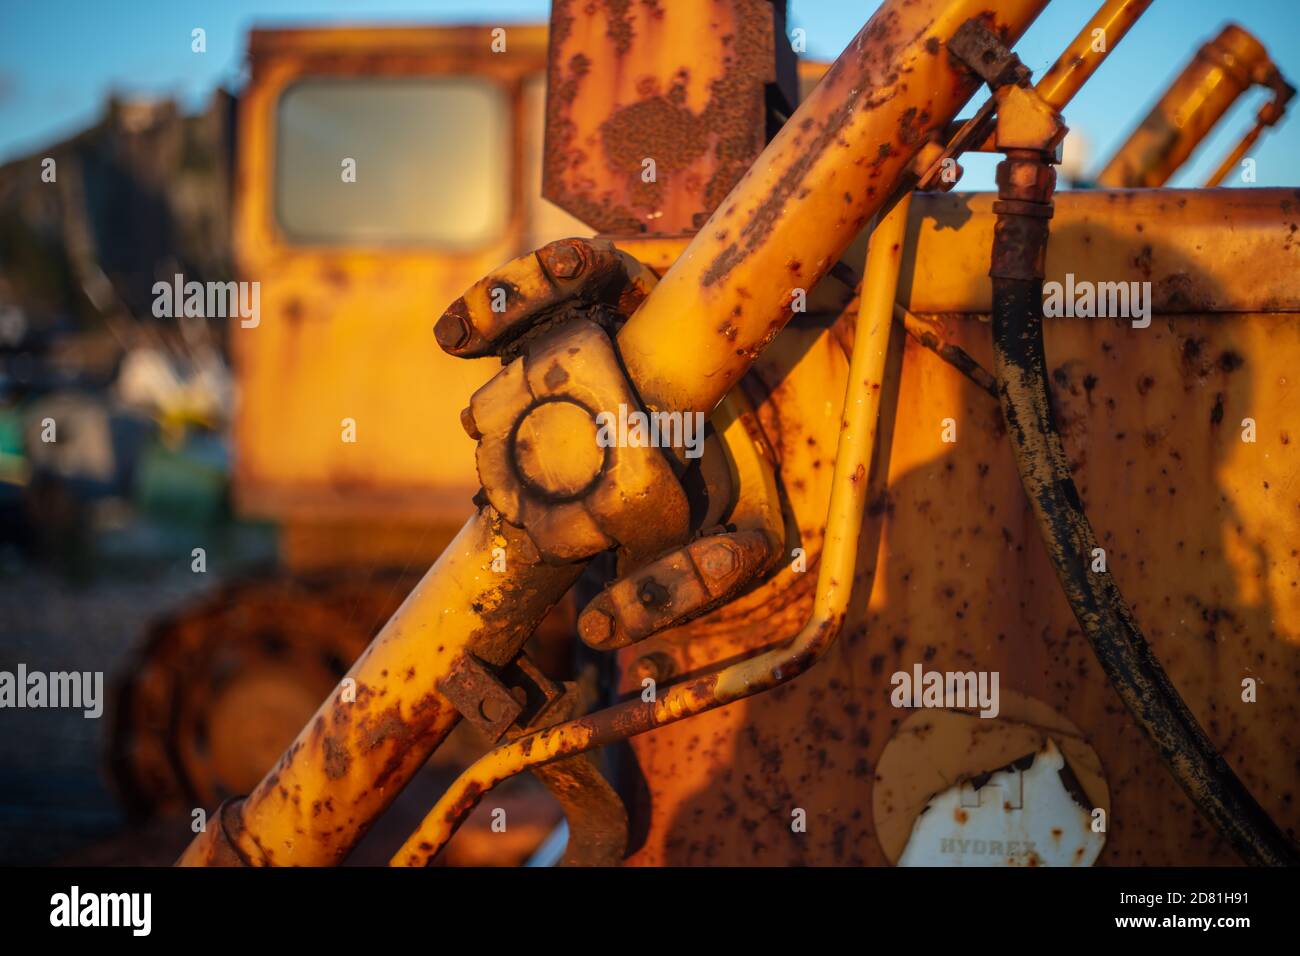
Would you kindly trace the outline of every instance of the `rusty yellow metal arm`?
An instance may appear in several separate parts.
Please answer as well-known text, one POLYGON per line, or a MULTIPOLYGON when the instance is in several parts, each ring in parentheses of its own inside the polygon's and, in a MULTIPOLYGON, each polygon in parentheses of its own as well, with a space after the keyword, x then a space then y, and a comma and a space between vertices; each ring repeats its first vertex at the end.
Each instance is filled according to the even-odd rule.
POLYGON ((1184 163, 1238 98, 1268 71, 1270 65, 1266 49, 1253 35, 1235 24, 1229 24, 1212 40, 1203 45, 1141 123, 1119 148, 1097 177, 1098 185, 1111 188, 1155 187, 1163 185, 1184 163))
POLYGON ((967 20, 980 17, 1010 46, 1046 6, 1046 0, 1006 0, 997 4, 929 1, 883 4, 698 233, 639 310, 619 332, 618 343, 627 368, 646 405, 654 410, 711 411, 787 321, 798 290, 810 290, 832 267, 844 249, 884 205, 921 146, 937 131, 944 129, 975 90, 978 78, 953 63, 945 44, 967 20))
MULTIPOLYGON (((1046 5, 1048 0, 1005 0, 993 7, 981 0, 886 0, 617 336, 626 370, 645 404, 653 410, 711 411, 789 319, 797 289, 811 290, 890 197, 921 144, 950 122, 975 89, 977 79, 948 56, 945 45, 965 22, 977 17, 1007 45, 1015 42, 1046 5)), ((230 805, 182 857, 181 863, 205 864, 222 858, 221 850, 234 846, 243 862, 258 865, 326 865, 340 862, 456 723, 459 715, 438 688, 457 660, 471 652, 490 665, 511 661, 545 612, 581 573, 582 562, 554 568, 534 559, 527 539, 485 508, 469 522, 271 772, 247 799, 230 805), (494 548, 505 548, 508 572, 493 572, 494 548)), ((695 691, 690 683, 655 706, 663 714, 687 707, 695 691)), ((604 729, 610 740, 627 737, 636 727, 617 725, 604 729)), ((593 736, 575 743, 594 746, 605 738, 593 736)))
POLYGON ((191 845, 178 861, 182 866, 211 864, 223 840, 233 848, 247 865, 333 865, 339 863, 457 723, 461 715, 436 686, 470 647, 479 658, 502 666, 515 657, 544 615, 580 574, 581 565, 552 567, 539 563, 525 535, 501 521, 489 508, 471 518, 270 772, 245 800, 230 805, 191 845), (504 555, 504 571, 494 570, 494 558, 504 555))
POLYGON ((1046 104, 1059 111, 1075 96, 1104 60, 1110 51, 1129 31, 1154 0, 1109 0, 1102 5, 1036 85, 1035 90, 1046 104))

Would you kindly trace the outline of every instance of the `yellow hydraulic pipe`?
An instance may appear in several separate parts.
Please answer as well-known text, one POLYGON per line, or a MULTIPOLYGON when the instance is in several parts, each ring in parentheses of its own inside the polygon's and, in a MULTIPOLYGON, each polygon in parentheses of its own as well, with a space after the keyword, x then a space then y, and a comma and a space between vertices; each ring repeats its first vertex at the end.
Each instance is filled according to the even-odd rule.
POLYGON ((1012 45, 1045 6, 1048 0, 915 0, 883 4, 698 233, 618 336, 619 350, 642 399, 652 410, 711 411, 788 320, 801 292, 814 288, 858 232, 880 211, 919 148, 948 124, 974 91, 978 79, 947 56, 945 44, 966 21, 977 17, 1012 45))
MULTIPOLYGON (((549 567, 530 559, 531 544, 486 508, 470 519, 270 772, 248 797, 222 814, 226 835, 245 862, 254 865, 337 865, 460 719, 458 711, 435 687, 467 647, 488 662, 503 664, 514 658, 539 621, 578 576, 582 566, 549 567), (504 572, 494 554, 504 555, 504 572)), ((181 865, 206 863, 215 833, 200 834, 179 861, 181 865)))
POLYGON ((1046 104, 1059 111, 1072 99, 1105 59, 1110 50, 1120 41, 1154 0, 1106 0, 1090 20, 1036 85, 1036 92, 1046 104))
POLYGON ((1228 175, 1254 146, 1262 134, 1267 124, 1257 121, 1251 129, 1225 158, 1206 181, 1203 187, 1208 188, 1218 187, 1228 175))
POLYGON ((654 702, 636 701, 529 735, 491 751, 464 772, 438 802, 393 859, 393 865, 425 866, 439 851, 483 795, 504 780, 528 768, 538 766, 701 713, 785 683, 807 670, 835 640, 841 629, 854 584, 858 546, 872 461, 897 289, 898 273, 910 205, 909 195, 898 203, 875 228, 869 244, 862 298, 851 356, 846 393, 812 615, 804 627, 789 643, 706 676, 665 688, 654 702))
POLYGON ((1238 26, 1229 23, 1217 37, 1200 48, 1193 59, 1098 175, 1098 185, 1109 188, 1157 187, 1163 185, 1186 160, 1235 101, 1251 87, 1256 71, 1268 63, 1267 51, 1253 36, 1238 26))

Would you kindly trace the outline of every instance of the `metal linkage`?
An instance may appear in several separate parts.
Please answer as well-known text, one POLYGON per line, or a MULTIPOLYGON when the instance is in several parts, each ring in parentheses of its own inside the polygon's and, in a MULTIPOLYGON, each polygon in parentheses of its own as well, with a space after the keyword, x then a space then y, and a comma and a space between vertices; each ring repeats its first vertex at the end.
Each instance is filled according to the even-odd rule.
POLYGON ((900 257, 910 203, 904 199, 876 227, 869 246, 864 297, 854 339, 823 547, 812 616, 790 643, 698 678, 660 689, 652 701, 639 699, 526 736, 487 754, 461 775, 393 858, 393 865, 426 866, 447 842, 483 795, 501 782, 529 768, 541 766, 699 714, 787 683, 810 668, 835 641, 842 627, 855 581, 858 541, 864 515, 891 331, 900 257))

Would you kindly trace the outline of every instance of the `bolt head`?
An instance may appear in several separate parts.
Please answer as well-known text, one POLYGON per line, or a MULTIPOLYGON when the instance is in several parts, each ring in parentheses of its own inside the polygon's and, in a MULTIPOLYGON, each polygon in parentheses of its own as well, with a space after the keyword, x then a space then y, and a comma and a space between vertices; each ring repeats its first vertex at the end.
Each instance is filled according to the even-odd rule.
POLYGON ((468 308, 462 297, 451 304, 439 319, 434 328, 435 337, 439 344, 445 351, 452 352, 458 351, 468 344, 472 335, 472 329, 469 321, 468 308))
POLYGON ((664 652, 653 652, 637 659, 630 669, 633 682, 638 684, 648 678, 660 683, 665 681, 672 677, 676 669, 675 661, 664 652))
POLYGON ((484 719, 494 724, 504 719, 510 710, 509 706, 504 700, 493 697, 488 697, 480 702, 479 710, 484 719))
POLYGON ((598 608, 588 608, 581 613, 579 620, 579 631, 584 643, 592 647, 601 647, 608 643, 614 635, 615 623, 612 617, 598 608))
POLYGON ((738 566, 738 560, 735 548, 727 541, 718 541, 710 546, 703 554, 700 559, 700 567, 703 572, 713 578, 719 578, 733 573, 738 566))
POLYGON ((560 241, 542 249, 540 255, 543 266, 554 276, 561 279, 571 279, 577 276, 584 268, 584 261, 581 251, 570 241, 560 241))
POLYGON ((667 607, 671 599, 671 591, 652 577, 647 577, 639 582, 637 592, 638 598, 643 605, 649 608, 660 608, 667 607))

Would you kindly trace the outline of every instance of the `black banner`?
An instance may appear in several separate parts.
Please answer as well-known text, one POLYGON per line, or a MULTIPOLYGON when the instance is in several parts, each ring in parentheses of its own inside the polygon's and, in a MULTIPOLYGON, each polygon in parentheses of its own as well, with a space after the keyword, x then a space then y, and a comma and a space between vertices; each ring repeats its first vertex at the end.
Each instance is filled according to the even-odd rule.
POLYGON ((882 938, 915 934, 917 944, 1021 938, 1041 928, 1058 940, 1101 935, 1183 940, 1191 933, 1228 944, 1242 932, 1286 930, 1294 920, 1294 873, 1239 868, 1170 870, 1102 868, 1078 870, 962 869, 623 869, 617 870, 467 869, 207 870, 58 868, 8 871, 1 914, 8 939, 15 941, 34 935, 95 937, 130 946, 138 940, 249 946, 271 940, 331 944, 418 935, 432 945, 489 944, 507 936, 547 934, 574 924, 584 936, 601 927, 663 940, 678 931, 721 937, 798 931, 830 940, 847 931, 869 948, 868 926, 878 924, 882 938))

